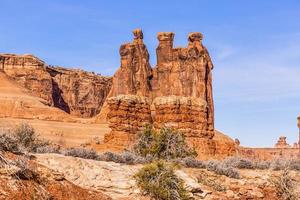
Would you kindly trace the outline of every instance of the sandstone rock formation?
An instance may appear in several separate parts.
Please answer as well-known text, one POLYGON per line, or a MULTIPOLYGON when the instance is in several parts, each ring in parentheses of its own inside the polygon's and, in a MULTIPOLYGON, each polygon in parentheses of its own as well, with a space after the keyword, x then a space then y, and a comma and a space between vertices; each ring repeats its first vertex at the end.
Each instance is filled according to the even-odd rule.
POLYGON ((207 107, 206 116, 208 128, 207 130, 213 131, 214 127, 214 112, 212 92, 212 75, 211 71, 213 67, 210 57, 207 50, 202 44, 202 37, 201 33, 190 33, 188 37, 188 48, 173 48, 173 43, 174 33, 158 33, 159 45, 157 49, 157 65, 153 71, 153 78, 151 83, 154 97, 168 96, 173 95, 177 96, 198 98, 206 101, 207 107))
POLYGON ((81 117, 92 117, 99 113, 109 91, 111 86, 111 78, 98 75, 78 70, 73 70, 57 67, 53 67, 46 65, 43 61, 32 55, 28 55, 0 54, 0 70, 16 81, 22 86, 29 90, 32 94, 45 100, 49 106, 53 106, 73 115, 81 117))
POLYGON ((47 101, 41 98, 32 96, 27 90, 15 83, 15 81, 10 79, 7 75, 0 71, 0 118, 7 117, 13 118, 26 119, 33 119, 48 120, 66 122, 66 121, 71 122, 76 122, 76 120, 66 113, 59 109, 54 107, 49 106, 47 101))
MULTIPOLYGON (((214 135, 214 112, 212 92, 212 75, 211 71, 213 67, 210 57, 206 49, 202 44, 202 35, 199 33, 191 33, 188 37, 189 45, 185 48, 173 48, 174 33, 166 32, 158 33, 159 44, 157 48, 157 66, 152 70, 149 63, 149 56, 146 47, 143 43, 143 32, 138 29, 133 31, 134 38, 133 42, 122 45, 120 49, 121 61, 121 68, 114 74, 112 88, 108 96, 113 98, 108 98, 101 113, 107 112, 107 119, 111 124, 112 132, 107 138, 106 143, 111 139, 119 141, 123 140, 129 135, 135 135, 143 128, 138 124, 153 123, 155 128, 160 128, 164 126, 175 128, 180 130, 188 137, 187 139, 191 145, 195 147, 200 155, 214 155, 215 151, 215 144, 212 139, 214 135), (142 103, 144 112, 143 118, 134 118, 127 112, 130 110, 136 110, 142 103), (128 101, 124 99, 130 99, 135 102, 133 107, 128 101), (116 126, 116 118, 129 120, 121 120, 116 126), (123 105, 120 109, 118 106, 120 99, 123 105), (116 127, 126 127, 129 129, 123 130, 116 127), (116 115, 116 110, 122 110, 118 112, 118 118, 116 115), (123 95, 131 95, 126 97, 123 95), (143 101, 140 103, 135 101, 143 101)), ((129 143, 125 141, 120 143, 129 143)))
POLYGON ((47 71, 48 71, 52 78, 52 92, 53 102, 54 106, 60 108, 73 115, 81 117, 91 117, 95 116, 99 113, 106 98, 110 90, 111 86, 111 78, 98 75, 90 72, 86 72, 81 70, 72 70, 59 67, 47 67, 47 71))
POLYGON ((284 136, 280 136, 278 141, 275 145, 276 148, 290 148, 290 146, 286 141, 286 137, 284 136))
POLYGON ((0 200, 14 200, 18 199, 27 200, 38 199, 43 200, 47 199, 64 200, 111 200, 113 199, 101 192, 90 189, 85 189, 71 182, 65 178, 64 174, 50 169, 38 163, 34 160, 28 160, 28 158, 23 155, 17 155, 1 152, 0 157, 1 157, 0 172, 0 200), (23 174, 18 177, 16 173, 23 174))
POLYGON ((30 90, 34 94, 38 97, 40 97, 48 102, 49 105, 53 104, 52 93, 51 94, 52 88, 52 82, 50 74, 47 72, 45 63, 36 57, 32 55, 27 54, 23 55, 5 54, 0 54, 0 71, 3 71, 7 75, 16 81, 22 86, 30 90))
POLYGON ((139 29, 133 30, 134 38, 133 42, 121 45, 119 52, 121 57, 121 66, 115 74, 113 78, 113 84, 109 96, 110 97, 125 94, 123 95, 127 95, 150 96, 150 79, 152 72, 149 62, 149 55, 146 47, 143 42, 143 32, 139 29))
POLYGON ((108 114, 109 126, 112 130, 109 134, 105 135, 104 142, 109 143, 113 145, 118 145, 126 147, 132 144, 137 135, 134 134, 144 129, 144 127, 152 122, 151 116, 150 105, 149 99, 146 97, 134 95, 117 95, 119 96, 107 98, 107 102, 110 110, 108 114))
POLYGON ((230 137, 219 131, 215 130, 215 134, 214 135, 213 140, 216 146, 215 154, 214 158, 221 159, 223 159, 230 156, 235 156, 237 153, 237 145, 234 140, 230 138, 230 137))

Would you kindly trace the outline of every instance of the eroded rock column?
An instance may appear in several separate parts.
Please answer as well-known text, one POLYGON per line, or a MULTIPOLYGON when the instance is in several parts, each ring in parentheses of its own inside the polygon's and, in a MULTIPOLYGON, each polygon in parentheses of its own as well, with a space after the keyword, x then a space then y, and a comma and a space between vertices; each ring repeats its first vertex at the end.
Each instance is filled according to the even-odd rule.
POLYGON ((151 89, 150 80, 152 76, 152 70, 149 63, 149 55, 146 47, 143 42, 143 33, 139 28, 133 31, 134 38, 132 43, 123 44, 120 48, 121 66, 114 76, 113 81, 112 88, 109 94, 110 99, 107 99, 103 113, 107 112, 107 120, 111 129, 112 129, 111 133, 105 136, 105 142, 111 144, 125 147, 132 144, 138 133, 144 129, 146 125, 152 123, 150 107, 151 101, 150 97, 151 95, 151 89))

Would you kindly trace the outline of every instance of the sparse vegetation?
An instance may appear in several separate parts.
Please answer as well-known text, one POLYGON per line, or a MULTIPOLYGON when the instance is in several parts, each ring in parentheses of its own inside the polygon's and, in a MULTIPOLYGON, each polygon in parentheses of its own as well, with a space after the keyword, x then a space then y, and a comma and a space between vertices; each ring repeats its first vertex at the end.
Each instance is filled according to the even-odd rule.
POLYGON ((231 178, 236 178, 236 179, 240 178, 240 176, 239 171, 235 168, 227 165, 221 162, 213 160, 206 162, 206 168, 208 171, 212 171, 220 175, 224 175, 231 178))
POLYGON ((99 157, 96 151, 92 149, 82 148, 83 147, 79 147, 77 148, 70 148, 65 150, 64 153, 65 156, 69 156, 78 157, 86 159, 91 159, 98 160, 99 157))
POLYGON ((220 182, 217 178, 211 177, 206 173, 200 173, 197 178, 198 182, 214 189, 215 191, 222 192, 226 191, 227 188, 220 182))
POLYGON ((277 195, 283 199, 284 200, 296 200, 300 198, 299 193, 298 194, 295 190, 295 182, 291 177, 288 169, 284 169, 280 175, 270 180, 273 184, 275 187, 277 191, 277 195))
POLYGON ((119 154, 110 152, 105 152, 104 154, 100 154, 98 160, 106 161, 110 161, 118 163, 133 164, 143 164, 149 162, 147 159, 136 155, 136 154, 126 151, 119 154))
POLYGON ((13 162, 12 162, 18 169, 14 175, 20 179, 25 180, 32 180, 36 182, 39 182, 39 175, 29 167, 28 159, 24 158, 25 157, 21 157, 19 158, 13 162))
POLYGON ((145 165, 135 176, 137 184, 144 194, 147 195, 156 200, 186 200, 190 199, 188 193, 183 186, 183 181, 175 175, 173 166, 169 165, 162 161, 157 161, 150 164, 145 165))
POLYGON ((152 127, 148 126, 144 132, 141 135, 137 143, 134 148, 134 152, 138 155, 143 156, 141 157, 146 157, 150 155, 155 159, 160 159, 169 160, 179 158, 192 157, 196 157, 197 155, 196 151, 188 147, 187 142, 186 144, 184 135, 180 132, 173 129, 163 128, 159 131, 155 131, 152 127))
POLYGON ((253 161, 250 160, 245 158, 237 157, 230 157, 226 159, 223 162, 224 165, 230 167, 232 167, 240 169, 252 169, 254 168, 254 164, 253 161))
MULTIPOLYGON (((39 149, 51 146, 51 145, 48 141, 39 139, 38 136, 35 131, 32 127, 25 123, 22 123, 15 128, 11 130, 5 132, 0 135, 0 150, 4 151, 8 151, 18 153, 22 153, 31 152, 35 153, 40 150, 39 149)), ((54 151, 54 147, 53 146, 52 151, 54 151)))
POLYGON ((188 157, 187 158, 179 159, 174 160, 174 162, 178 163, 184 166, 184 167, 193 168, 205 169, 206 167, 206 163, 204 161, 193 159, 195 158, 188 157))

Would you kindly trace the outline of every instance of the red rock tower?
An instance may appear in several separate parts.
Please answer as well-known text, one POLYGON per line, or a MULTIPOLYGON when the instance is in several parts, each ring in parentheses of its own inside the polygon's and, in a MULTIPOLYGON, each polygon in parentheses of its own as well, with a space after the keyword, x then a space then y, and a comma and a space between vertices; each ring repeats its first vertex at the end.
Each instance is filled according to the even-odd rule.
POLYGON ((157 65, 152 69, 149 63, 149 55, 146 47, 143 42, 143 32, 139 29, 133 30, 134 38, 132 43, 123 44, 120 48, 121 64, 119 70, 115 73, 111 90, 106 101, 107 106, 107 119, 112 130, 111 133, 105 136, 105 142, 111 144, 116 144, 119 146, 128 146, 140 130, 144 128, 146 123, 151 123, 157 129, 164 127, 174 128, 182 132, 187 138, 188 143, 195 148, 199 155, 203 158, 208 155, 214 155, 216 148, 213 140, 214 134, 214 110, 212 90, 212 73, 213 65, 208 52, 202 43, 203 35, 198 32, 193 32, 188 35, 188 43, 186 47, 173 48, 174 33, 170 32, 162 32, 158 33, 157 37, 159 44, 156 50, 157 58, 157 65))

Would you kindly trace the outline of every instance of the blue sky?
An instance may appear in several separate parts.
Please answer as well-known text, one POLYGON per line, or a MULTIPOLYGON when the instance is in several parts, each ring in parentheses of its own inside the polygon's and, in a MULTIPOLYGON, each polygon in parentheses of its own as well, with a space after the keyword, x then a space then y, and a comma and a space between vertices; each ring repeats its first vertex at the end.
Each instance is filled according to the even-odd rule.
POLYGON ((279 136, 284 135, 288 137, 288 142, 292 143, 297 140, 297 133, 296 118, 300 113, 300 1, 278 0, 241 0, 163 1, 148 1, 118 0, 114 1, 92 0, 0 0, 0 52, 13 53, 31 53, 45 60, 49 64, 80 68, 111 76, 119 66, 119 56, 118 51, 120 44, 131 41, 132 37, 131 30, 138 27, 143 29, 146 44, 150 53, 152 67, 156 62, 155 49, 157 45, 156 33, 162 31, 175 31, 175 46, 186 46, 188 33, 198 31, 204 34, 204 43, 209 50, 215 66, 213 74, 216 120, 216 128, 235 138, 239 138, 242 145, 251 146, 273 146, 279 136))

